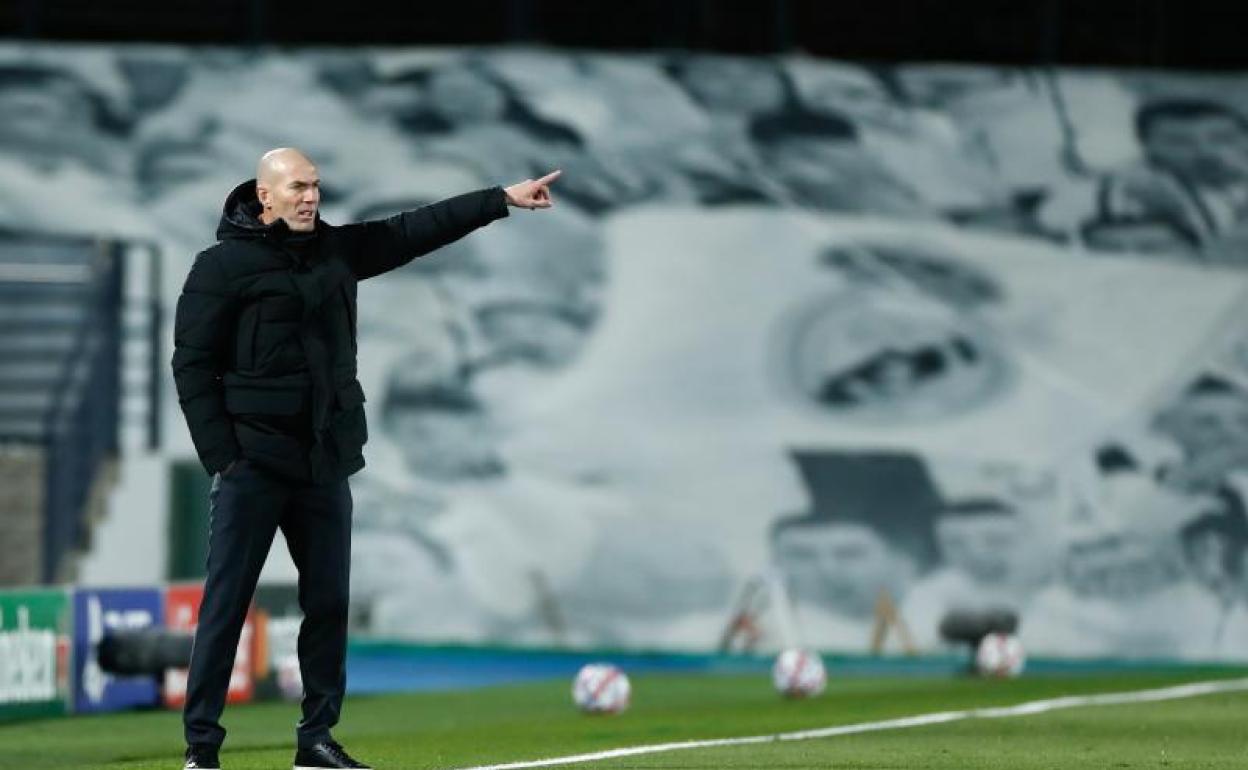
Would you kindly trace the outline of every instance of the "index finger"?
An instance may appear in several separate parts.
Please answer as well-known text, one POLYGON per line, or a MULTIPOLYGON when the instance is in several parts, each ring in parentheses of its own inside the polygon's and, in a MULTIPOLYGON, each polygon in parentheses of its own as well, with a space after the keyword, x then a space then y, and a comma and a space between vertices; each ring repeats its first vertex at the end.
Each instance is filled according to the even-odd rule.
POLYGON ((562 173, 561 169, 557 169, 536 180, 536 183, 540 185, 545 185, 554 181, 560 177, 562 173))

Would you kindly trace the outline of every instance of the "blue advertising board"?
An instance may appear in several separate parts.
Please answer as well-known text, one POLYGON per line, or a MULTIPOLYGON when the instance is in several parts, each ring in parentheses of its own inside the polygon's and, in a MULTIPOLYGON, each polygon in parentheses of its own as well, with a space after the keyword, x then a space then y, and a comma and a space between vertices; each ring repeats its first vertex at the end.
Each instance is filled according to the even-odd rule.
POLYGON ((159 699, 158 678, 154 676, 120 677, 103 671, 98 662, 98 646, 106 634, 112 631, 131 630, 163 625, 163 593, 157 588, 111 589, 76 589, 73 598, 74 625, 73 644, 73 702, 76 713, 114 711, 130 707, 156 705, 159 699))

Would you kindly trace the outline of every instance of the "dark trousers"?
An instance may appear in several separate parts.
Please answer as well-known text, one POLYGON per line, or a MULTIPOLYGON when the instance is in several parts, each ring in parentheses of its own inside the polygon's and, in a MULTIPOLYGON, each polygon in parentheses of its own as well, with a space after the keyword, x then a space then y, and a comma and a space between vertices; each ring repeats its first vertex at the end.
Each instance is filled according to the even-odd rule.
POLYGON ((302 717, 296 728, 298 745, 303 748, 329 737, 330 728, 338 722, 345 688, 345 676, 352 499, 347 480, 321 485, 297 484, 267 473, 248 460, 240 460, 224 475, 215 476, 210 495, 210 528, 205 589, 193 645, 183 718, 186 742, 221 745, 226 732, 219 722, 242 628, 262 568, 278 527, 282 530, 298 573, 298 599, 304 615, 297 642, 303 686, 302 717))

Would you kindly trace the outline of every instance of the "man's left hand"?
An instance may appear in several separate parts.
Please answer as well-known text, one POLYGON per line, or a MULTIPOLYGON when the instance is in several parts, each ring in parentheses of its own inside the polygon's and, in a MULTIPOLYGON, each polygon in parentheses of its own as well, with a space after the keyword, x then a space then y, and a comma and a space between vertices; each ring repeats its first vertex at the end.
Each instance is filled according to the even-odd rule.
POLYGON ((549 208, 554 205, 549 190, 549 185, 559 178, 562 170, 555 170, 535 180, 531 179, 504 188, 508 204, 512 206, 530 209, 549 208))

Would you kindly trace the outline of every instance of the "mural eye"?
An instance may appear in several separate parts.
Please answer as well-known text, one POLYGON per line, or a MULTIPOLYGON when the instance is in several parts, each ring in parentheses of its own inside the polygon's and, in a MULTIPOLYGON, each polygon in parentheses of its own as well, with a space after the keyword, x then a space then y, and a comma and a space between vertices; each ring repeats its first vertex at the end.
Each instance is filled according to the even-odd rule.
POLYGON ((861 291, 820 296, 796 307, 776 325, 772 354, 780 387, 791 403, 827 416, 876 424, 920 424, 976 411, 993 402, 1011 387, 1013 367, 1005 351, 994 343, 991 336, 971 320, 892 301, 886 293, 861 291))

